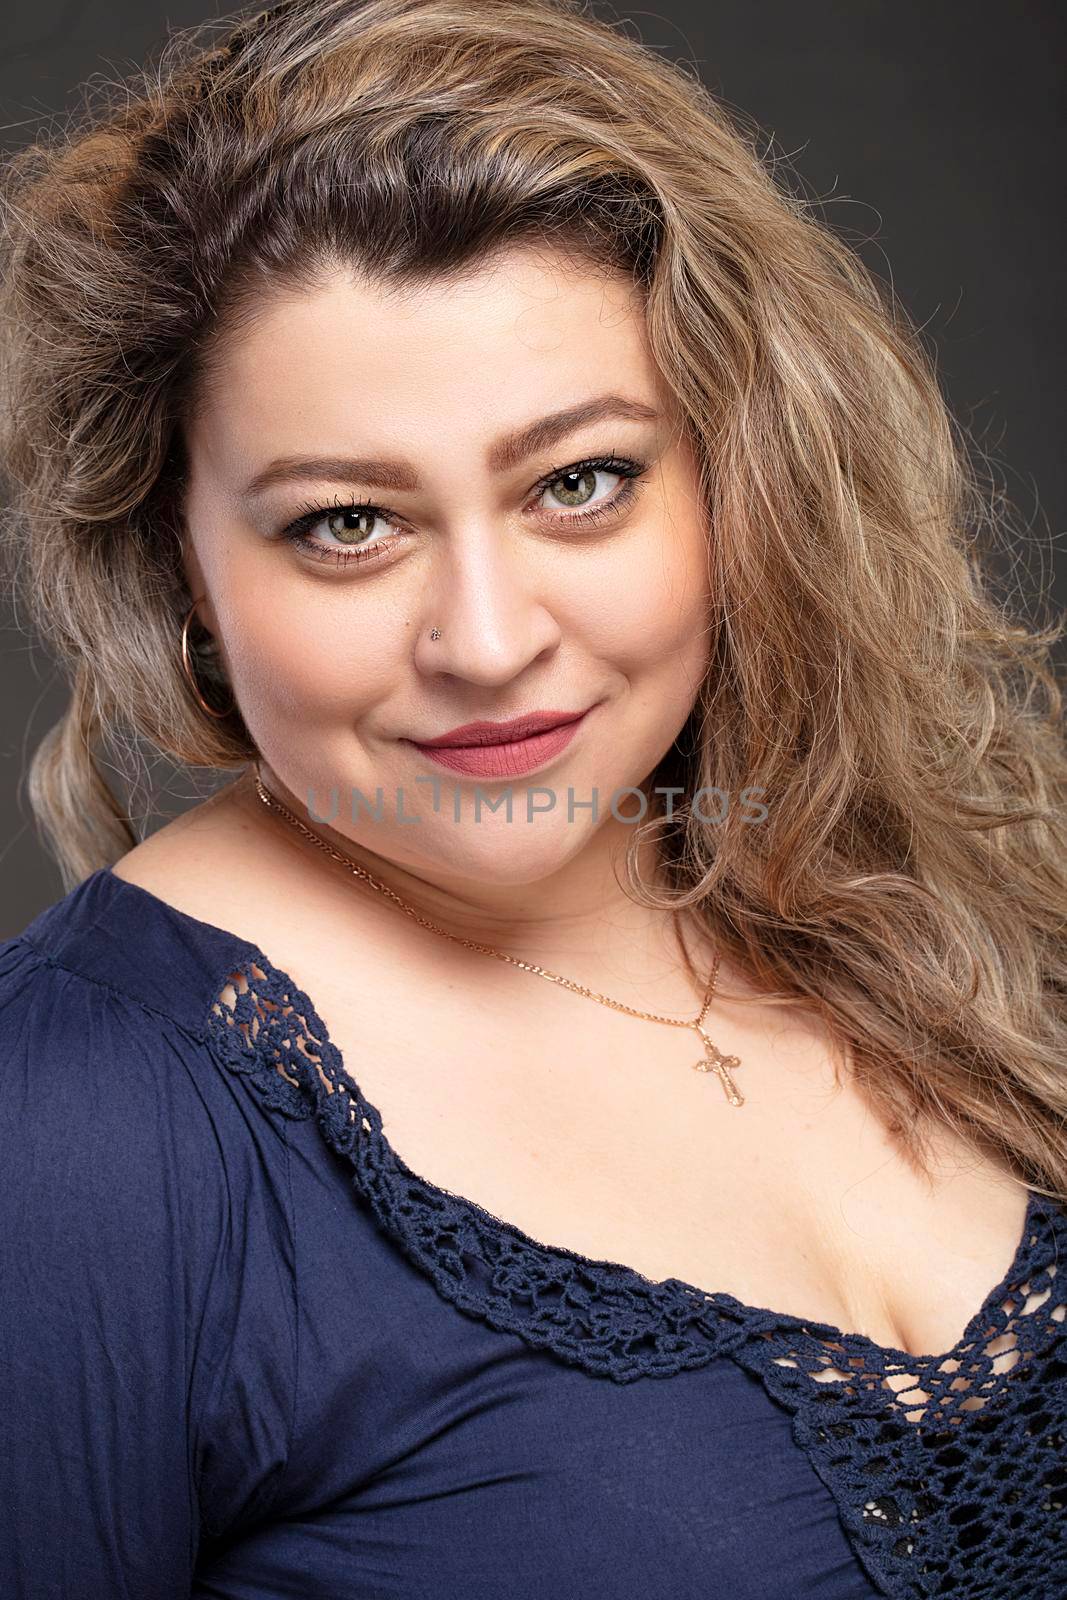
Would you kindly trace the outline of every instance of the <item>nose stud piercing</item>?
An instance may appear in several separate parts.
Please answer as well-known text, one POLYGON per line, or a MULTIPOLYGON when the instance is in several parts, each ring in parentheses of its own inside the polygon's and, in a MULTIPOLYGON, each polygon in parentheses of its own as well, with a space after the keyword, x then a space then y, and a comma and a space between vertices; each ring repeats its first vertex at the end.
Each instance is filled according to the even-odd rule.
POLYGON ((441 635, 440 631, 435 626, 430 633, 430 639, 433 640, 439 639, 441 635))

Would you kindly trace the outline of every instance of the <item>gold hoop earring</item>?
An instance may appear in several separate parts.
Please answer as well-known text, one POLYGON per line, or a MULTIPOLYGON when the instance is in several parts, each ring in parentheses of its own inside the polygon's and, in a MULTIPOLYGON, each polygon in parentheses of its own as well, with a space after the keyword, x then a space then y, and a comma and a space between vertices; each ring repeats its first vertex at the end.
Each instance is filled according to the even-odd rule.
POLYGON ((182 629, 181 642, 182 670, 198 703, 204 712, 213 718, 220 720, 230 715, 235 708, 236 701, 229 708, 221 711, 213 708, 205 701, 196 683, 192 668, 188 645, 188 631, 190 622, 196 607, 204 597, 195 600, 186 615, 182 629))

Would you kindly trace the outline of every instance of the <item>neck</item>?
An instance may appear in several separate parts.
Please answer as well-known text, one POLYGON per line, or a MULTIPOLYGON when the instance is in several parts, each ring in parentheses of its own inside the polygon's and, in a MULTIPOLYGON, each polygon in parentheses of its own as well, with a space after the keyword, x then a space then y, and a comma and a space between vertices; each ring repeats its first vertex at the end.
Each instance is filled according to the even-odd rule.
MULTIPOLYGON (((707 933, 691 918, 683 924, 672 911, 638 905, 624 889, 623 862, 633 827, 610 818, 591 837, 586 846, 547 875, 525 882, 501 882, 459 873, 439 862, 385 856, 325 823, 308 819, 298 800, 265 762, 257 769, 267 793, 288 808, 307 829, 452 938, 470 940, 546 968, 637 1007, 685 1015, 699 1008, 716 953, 707 933), (686 949, 692 954, 693 973, 686 972, 686 949)), ((350 872, 257 797, 254 767, 233 788, 267 849, 284 851, 288 862, 315 893, 334 905, 353 890, 350 872)), ((661 883, 659 852, 654 840, 645 841, 637 858, 642 882, 661 883)), ((387 896, 362 883, 366 893, 396 925, 406 920, 387 896)), ((455 944, 456 959, 480 960, 455 944)))

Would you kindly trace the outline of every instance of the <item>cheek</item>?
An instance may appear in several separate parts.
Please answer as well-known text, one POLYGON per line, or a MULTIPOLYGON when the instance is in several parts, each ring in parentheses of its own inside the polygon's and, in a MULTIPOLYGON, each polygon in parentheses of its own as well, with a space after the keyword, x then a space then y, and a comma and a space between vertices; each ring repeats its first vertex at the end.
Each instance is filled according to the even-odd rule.
POLYGON ((584 612, 583 628, 591 646, 632 677, 656 675, 700 679, 708 657, 709 588, 704 537, 700 527, 668 522, 634 541, 600 573, 584 612))
POLYGON ((384 615, 381 607, 360 607, 306 589, 288 598, 277 585, 270 605, 247 591, 218 613, 231 679, 250 725, 267 726, 293 722, 302 728, 325 725, 342 717, 346 722, 380 701, 396 681, 406 636, 404 624, 384 615))

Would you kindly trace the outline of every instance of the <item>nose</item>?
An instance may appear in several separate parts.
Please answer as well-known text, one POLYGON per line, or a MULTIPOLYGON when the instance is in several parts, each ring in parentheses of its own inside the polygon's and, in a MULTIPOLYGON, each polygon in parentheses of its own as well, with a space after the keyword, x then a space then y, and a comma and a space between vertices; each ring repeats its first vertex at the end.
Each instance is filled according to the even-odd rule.
POLYGON ((417 670, 429 676, 444 673, 487 688, 508 684, 535 660, 556 648, 561 640, 560 626, 544 595, 544 570, 532 568, 529 553, 509 545, 497 527, 476 532, 464 531, 442 545, 421 614, 415 649, 417 670), (433 628, 439 629, 440 638, 430 638, 433 628))

